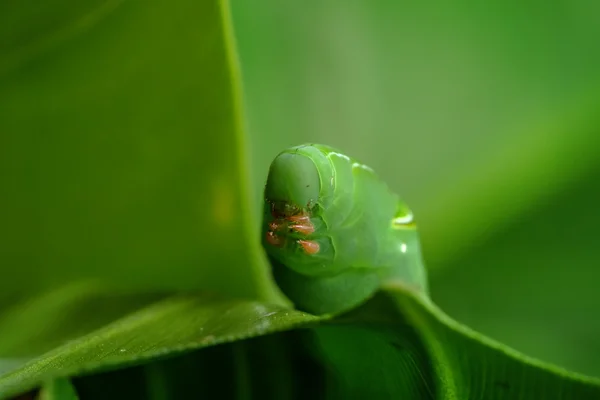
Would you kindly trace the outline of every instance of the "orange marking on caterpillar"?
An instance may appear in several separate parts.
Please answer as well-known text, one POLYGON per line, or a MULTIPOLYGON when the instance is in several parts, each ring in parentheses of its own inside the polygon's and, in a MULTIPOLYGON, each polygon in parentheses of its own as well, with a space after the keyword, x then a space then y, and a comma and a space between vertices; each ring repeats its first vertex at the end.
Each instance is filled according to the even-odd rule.
POLYGON ((312 234, 315 230, 313 224, 312 226, 312 222, 307 224, 303 224, 291 225, 290 228, 295 231, 304 235, 308 235, 312 234))
POLYGON ((314 241, 304 240, 298 240, 298 242, 302 247, 305 253, 309 255, 313 255, 319 252, 320 248, 319 244, 318 243, 314 241))
POLYGON ((283 241, 280 237, 273 233, 274 232, 268 231, 270 232, 266 232, 266 239, 269 244, 273 246, 280 247, 282 246, 283 242, 283 241))
POLYGON ((269 228, 270 231, 273 232, 281 230, 284 228, 285 224, 285 222, 279 219, 278 220, 274 220, 272 221, 268 224, 269 228))
POLYGON ((300 215, 296 215, 287 217, 286 219, 294 223, 301 224, 301 225, 310 224, 310 218, 308 215, 302 214, 300 215))

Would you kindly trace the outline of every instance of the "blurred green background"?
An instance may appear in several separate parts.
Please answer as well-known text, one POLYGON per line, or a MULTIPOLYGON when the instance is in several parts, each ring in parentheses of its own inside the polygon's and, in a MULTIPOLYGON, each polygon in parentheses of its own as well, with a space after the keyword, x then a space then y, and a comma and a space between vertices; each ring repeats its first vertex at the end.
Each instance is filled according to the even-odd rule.
POLYGON ((244 120, 236 120, 235 90, 225 90, 238 71, 229 69, 228 38, 222 39, 218 2, 182 1, 180 8, 161 2, 55 0, 46 8, 33 2, 5 2, 0 9, 0 217, 2 228, 0 239, 0 356, 24 356, 9 351, 28 338, 23 327, 54 328, 55 343, 45 338, 38 352, 61 340, 105 323, 154 299, 147 293, 196 289, 273 300, 258 237, 262 190, 270 161, 281 149, 309 141, 330 144, 372 166, 411 206, 419 223, 434 301, 452 317, 527 354, 579 372, 600 376, 600 252, 599 243, 600 153, 600 3, 591 0, 554 2, 528 1, 410 3, 405 1, 309 2, 230 0, 243 90, 244 120), (71 317, 58 324, 51 310, 57 309, 71 317), (238 123, 246 128, 245 136, 239 136, 238 123))
POLYGON ((299 3, 266 1, 233 0, 232 5, 244 87, 257 205, 270 160, 283 148, 309 141, 329 143, 371 165, 412 207, 420 227, 424 254, 429 269, 433 299, 451 316, 523 352, 581 372, 600 376, 600 247, 600 211, 600 3, 592 1, 501 1, 483 3, 438 1, 425 3, 389 1, 351 2, 338 1, 299 3))

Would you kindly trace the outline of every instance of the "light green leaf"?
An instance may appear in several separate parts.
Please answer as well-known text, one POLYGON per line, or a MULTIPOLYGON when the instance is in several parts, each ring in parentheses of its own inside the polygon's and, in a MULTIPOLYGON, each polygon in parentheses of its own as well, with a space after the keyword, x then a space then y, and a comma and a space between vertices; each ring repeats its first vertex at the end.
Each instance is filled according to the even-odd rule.
POLYGON ((256 235, 259 220, 250 211, 246 160, 238 97, 239 83, 226 2, 181 0, 171 3, 155 0, 144 2, 108 0, 81 3, 73 0, 55 0, 42 4, 4 2, 0 3, 0 177, 3 189, 0 198, 0 297, 0 357, 34 356, 129 312, 155 293, 196 290, 217 292, 227 296, 285 303, 272 279, 256 235))
POLYGON ((70 339, 74 339, 165 297, 165 295, 139 294, 128 294, 112 288, 89 284, 76 283, 55 288, 34 297, 30 297, 7 308, 0 316, 0 354, 4 357, 22 359, 31 358, 46 352, 70 339))
POLYGON ((0 171, 3 189, 0 199, 0 273, 9 278, 0 280, 0 307, 17 297, 76 281, 102 282, 132 291, 183 290, 210 290, 233 296, 279 301, 259 245, 254 240, 258 224, 250 211, 246 167, 239 111, 236 61, 231 48, 226 2, 182 0, 175 2, 98 1, 81 5, 79 1, 53 0, 39 8, 9 1, 0 4, 0 133, 0 171))
POLYGON ((109 325, 57 348, 13 371, 0 376, 0 397, 18 393, 33 388, 46 380, 82 374, 146 363, 149 359, 182 353, 221 343, 225 343, 293 328, 300 324, 306 325, 319 320, 319 318, 277 306, 272 306, 256 302, 218 299, 207 295, 189 296, 182 295, 163 300, 122 318, 109 325))

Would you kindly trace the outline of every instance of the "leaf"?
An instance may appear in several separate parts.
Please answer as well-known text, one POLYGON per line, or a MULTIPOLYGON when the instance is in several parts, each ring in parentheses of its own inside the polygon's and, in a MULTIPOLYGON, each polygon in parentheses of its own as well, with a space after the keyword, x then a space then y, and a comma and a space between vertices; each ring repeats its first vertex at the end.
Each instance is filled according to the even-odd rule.
POLYGON ((181 290, 213 290, 227 295, 281 301, 259 246, 254 240, 258 224, 249 211, 245 158, 239 110, 236 61, 232 52, 226 4, 217 1, 139 2, 104 0, 82 5, 72 0, 46 1, 41 9, 4 1, 0 7, 0 133, 0 172, 4 190, 0 200, 0 273, 7 278, 0 280, 0 308, 18 298, 76 281, 107 284, 134 292, 181 290))
POLYGON ((31 358, 41 354, 69 340, 83 335, 134 311, 165 297, 165 295, 149 294, 125 294, 113 288, 103 287, 96 285, 74 283, 53 289, 36 297, 31 297, 6 309, 0 319, 0 354, 4 357, 23 359, 31 358))
POLYGON ((418 330, 431 358, 439 380, 448 394, 453 388, 456 392, 456 398, 514 398, 519 395, 525 398, 564 399, 579 398, 592 398, 600 395, 600 380, 576 374, 525 356, 458 323, 447 316, 431 302, 395 288, 390 291, 392 297, 397 306, 407 317, 408 322, 418 330))
POLYGON ((0 395, 14 394, 33 388, 44 380, 75 375, 74 385, 87 393, 107 394, 111 386, 105 382, 129 382, 125 393, 183 394, 186 390, 232 396, 237 389, 247 397, 253 393, 262 398, 284 398, 303 386, 306 396, 323 395, 327 398, 370 397, 457 399, 468 398, 511 399, 516 397, 554 399, 589 398, 600 395, 600 380, 572 373, 530 358, 485 337, 452 320, 428 300, 400 286, 388 286, 365 304, 352 312, 329 319, 258 303, 217 299, 204 296, 178 296, 158 303, 85 337, 59 348, 0 378, 0 395))
POLYGON ((509 219, 502 230, 486 235, 469 253, 451 260, 446 273, 434 277, 431 281, 433 300, 447 312, 471 327, 502 342, 530 355, 588 375, 600 376, 600 361, 596 355, 600 353, 600 321, 597 317, 600 306, 597 232, 600 221, 597 200, 600 196, 600 164, 595 169, 571 183, 567 189, 553 196, 548 196, 518 218, 509 219))
POLYGON ((238 99, 238 78, 226 3, 182 0, 175 3, 102 0, 83 3, 71 0, 54 0, 37 6, 4 1, 0 8, 0 177, 4 185, 0 201, 0 276, 0 357, 34 356, 125 314, 156 293, 196 290, 216 292, 233 297, 260 299, 267 302, 286 304, 270 276, 269 268, 255 235, 259 227, 249 209, 243 136, 238 99))
POLYGON ((595 398, 600 396, 600 380, 576 374, 530 358, 471 330, 451 319, 429 301, 401 287, 388 287, 363 307, 313 329, 316 346, 326 370, 330 372, 325 398, 373 398, 440 399, 513 399, 517 398, 548 399, 574 399, 595 398))
POLYGON ((122 370, 75 378, 74 383, 82 397, 90 400, 107 398, 116 399, 149 398, 154 400, 187 398, 200 395, 207 398, 251 398, 270 399, 319 398, 322 394, 322 385, 320 385, 323 369, 312 356, 305 340, 305 329, 258 337, 229 344, 210 347, 176 357, 153 361, 148 364, 122 370))
POLYGON ((274 305, 268 305, 257 302, 219 299, 208 295, 180 295, 158 302, 118 320, 113 323, 55 349, 19 368, 0 376, 0 397, 19 393, 33 388, 46 380, 107 370, 146 363, 153 358, 171 356, 213 345, 229 342, 292 328, 300 324, 306 325, 321 320, 313 316, 274 305))

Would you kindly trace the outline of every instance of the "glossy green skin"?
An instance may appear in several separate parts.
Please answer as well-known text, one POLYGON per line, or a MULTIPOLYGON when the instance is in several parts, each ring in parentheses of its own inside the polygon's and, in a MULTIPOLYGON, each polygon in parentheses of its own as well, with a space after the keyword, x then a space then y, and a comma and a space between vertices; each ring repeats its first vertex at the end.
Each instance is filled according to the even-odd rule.
POLYGON ((409 209, 370 168, 328 146, 310 144, 290 148, 279 154, 272 163, 266 185, 263 230, 263 244, 274 265, 274 275, 280 287, 299 309, 318 314, 339 312, 352 308, 371 296, 385 280, 397 280, 426 292, 426 276, 420 253, 418 234, 409 209), (286 226, 277 230, 278 245, 269 242, 266 237, 273 221, 280 225, 287 218, 303 214, 308 215, 315 231, 306 235, 286 226), (308 240, 319 244, 319 252, 309 255, 297 240, 308 240))

